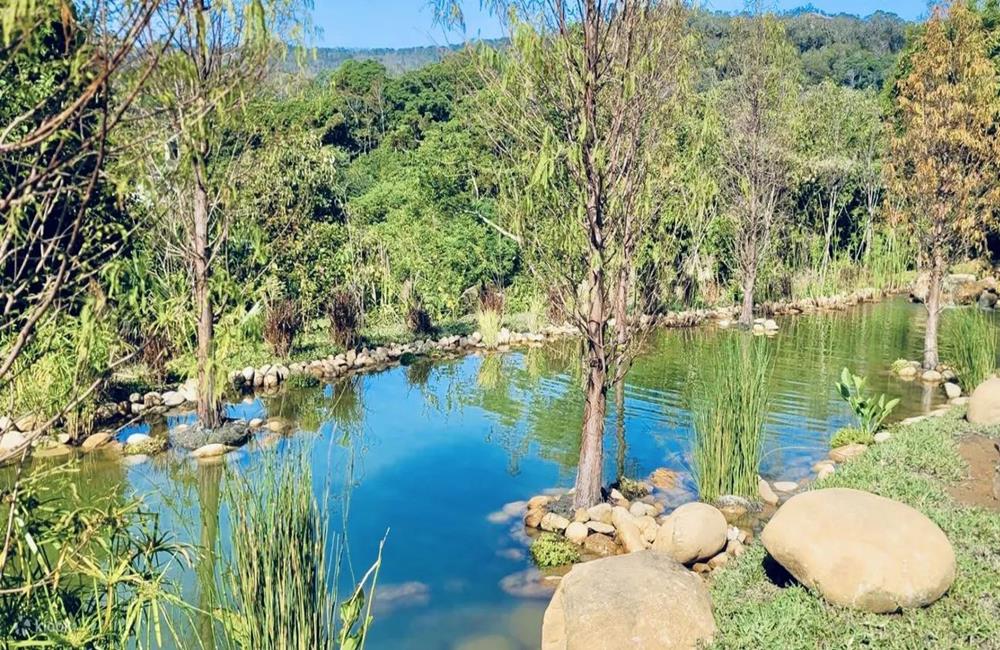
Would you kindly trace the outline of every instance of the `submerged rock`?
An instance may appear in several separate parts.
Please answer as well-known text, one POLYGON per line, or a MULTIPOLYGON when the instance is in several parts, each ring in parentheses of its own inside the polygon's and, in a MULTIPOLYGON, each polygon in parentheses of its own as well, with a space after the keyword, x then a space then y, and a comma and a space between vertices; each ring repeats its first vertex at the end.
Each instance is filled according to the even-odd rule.
POLYGON ((605 558, 577 565, 562 579, 544 615, 541 650, 667 650, 696 648, 708 643, 716 633, 709 594, 702 580, 666 555, 651 550, 605 558))
POLYGON ((213 430, 197 425, 178 427, 169 432, 170 441, 173 446, 191 450, 197 449, 212 444, 219 444, 234 447, 240 446, 246 442, 249 436, 249 426, 245 420, 229 420, 213 430))
POLYGON ((802 584, 819 592, 825 599, 834 604, 879 613, 895 612, 900 609, 924 606, 940 598, 950 587, 955 577, 956 563, 952 546, 940 528, 920 512, 904 504, 863 491, 841 488, 812 490, 795 496, 781 507, 764 529, 761 538, 767 552, 802 584))

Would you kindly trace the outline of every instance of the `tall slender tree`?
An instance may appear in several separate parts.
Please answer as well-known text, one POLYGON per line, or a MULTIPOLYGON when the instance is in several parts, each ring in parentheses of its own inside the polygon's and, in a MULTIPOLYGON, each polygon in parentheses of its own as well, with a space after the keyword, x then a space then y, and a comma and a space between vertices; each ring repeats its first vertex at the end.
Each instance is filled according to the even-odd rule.
POLYGON ((772 250, 781 215, 781 203, 790 181, 792 117, 798 93, 799 78, 796 55, 780 24, 773 16, 757 12, 749 16, 736 18, 733 25, 733 40, 725 55, 724 77, 718 97, 718 109, 722 117, 723 133, 721 140, 722 160, 720 185, 725 214, 732 234, 732 250, 743 292, 739 323, 748 327, 753 319, 754 298, 758 277, 772 250))
POLYGON ((498 153, 509 163, 510 174, 503 175, 501 201, 507 216, 506 230, 521 244, 526 261, 541 285, 552 288, 585 338, 585 406, 574 500, 578 507, 593 505, 602 498, 603 440, 609 386, 622 378, 632 359, 639 330, 633 300, 635 241, 655 216, 657 207, 650 191, 669 124, 664 112, 681 90, 685 66, 682 6, 646 0, 583 0, 577 3, 555 1, 507 3, 514 16, 511 49, 501 55, 487 50, 482 70, 489 89, 483 94, 483 126, 494 137, 498 153))
POLYGON ((137 105, 135 130, 130 136, 144 142, 133 162, 137 172, 138 198, 150 216, 148 226, 160 235, 165 257, 181 260, 188 270, 195 323, 198 394, 197 413, 200 425, 210 428, 217 426, 221 418, 215 358, 215 326, 217 317, 212 294, 213 267, 222 259, 233 219, 226 200, 235 158, 227 154, 226 121, 236 119, 272 64, 277 60, 282 41, 294 37, 300 22, 296 0, 165 0, 152 30, 150 48, 163 39, 169 44, 169 54, 146 86, 148 90, 137 105), (167 31, 165 26, 177 23, 176 29, 167 31))
POLYGON ((948 6, 936 6, 908 60, 908 73, 897 82, 895 131, 891 140, 888 171, 891 189, 898 198, 896 215, 920 245, 921 263, 929 273, 929 290, 925 303, 928 315, 925 332, 923 366, 929 369, 939 364, 938 337, 943 281, 950 265, 959 257, 982 245, 1000 199, 1000 136, 1000 87, 996 68, 989 56, 991 42, 982 23, 982 17, 959 0, 948 6))

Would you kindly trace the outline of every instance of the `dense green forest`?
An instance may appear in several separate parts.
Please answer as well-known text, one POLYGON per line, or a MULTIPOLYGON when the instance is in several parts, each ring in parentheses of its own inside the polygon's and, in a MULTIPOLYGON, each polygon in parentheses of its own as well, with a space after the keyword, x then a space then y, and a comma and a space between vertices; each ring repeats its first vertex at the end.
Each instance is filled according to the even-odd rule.
MULTIPOLYGON (((350 52, 342 56, 322 50, 299 67, 290 55, 212 122, 206 171, 216 236, 224 232, 210 278, 220 366, 231 367, 270 358, 261 342, 276 313, 291 300, 299 327, 323 333, 330 314, 344 314, 369 330, 396 331, 417 311, 438 324, 472 315, 485 288, 503 293, 506 313, 543 312, 561 318, 547 289, 533 276, 499 203, 510 172, 498 158, 480 103, 489 93, 481 71, 484 49, 505 52, 511 45, 506 42, 452 49, 439 61, 425 64, 425 54, 350 52)), ((789 152, 788 186, 782 197, 782 244, 760 269, 757 301, 834 293, 853 286, 888 286, 916 266, 912 241, 888 224, 882 166, 886 148, 884 122, 910 27, 895 15, 878 12, 864 19, 802 10, 777 17, 781 38, 795 53, 784 71, 792 94, 783 118, 789 152)), ((99 358, 134 347, 153 381, 192 374, 197 340, 187 258, 168 215, 184 205, 161 200, 182 188, 156 157, 178 145, 167 123, 145 120, 137 131, 127 124, 111 133, 111 157, 98 179, 87 227, 104 235, 84 237, 88 250, 129 241, 113 258, 86 272, 87 285, 76 289, 74 307, 44 322, 46 344, 22 358, 21 380, 7 385, 5 400, 38 407, 61 402, 52 395, 75 390, 87 378, 99 378, 99 358), (89 363, 70 364, 84 335, 91 341, 89 363), (135 147, 140 133, 156 132, 156 143, 135 147), (91 322, 91 331, 79 332, 68 322, 91 322)), ((715 173, 725 156, 719 92, 729 71, 734 17, 695 10, 686 16, 691 44, 685 55, 686 105, 670 134, 670 162, 661 170, 659 215, 637 246, 636 286, 646 312, 734 302, 743 294, 731 254, 732 226, 724 217, 723 180, 715 173)), ((40 74, 31 66, 59 69, 63 49, 33 50, 30 61, 5 76, 5 85, 40 74)), ((31 98, 5 92, 4 111, 12 115, 31 98)), ((130 109, 140 117, 153 110, 140 100, 130 109)))

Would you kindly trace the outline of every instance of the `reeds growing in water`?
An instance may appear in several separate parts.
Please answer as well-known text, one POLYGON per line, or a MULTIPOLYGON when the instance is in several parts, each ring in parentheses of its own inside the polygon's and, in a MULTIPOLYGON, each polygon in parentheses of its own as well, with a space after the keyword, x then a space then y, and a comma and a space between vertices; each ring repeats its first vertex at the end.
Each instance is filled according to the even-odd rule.
POLYGON ((773 354, 767 339, 736 333, 722 335, 719 341, 700 355, 687 389, 687 402, 693 418, 695 432, 692 455, 694 477, 702 500, 711 502, 723 495, 735 495, 750 498, 757 497, 757 480, 762 451, 769 400, 769 383, 773 361, 773 354))
POLYGON ((231 511, 231 563, 221 581, 228 607, 222 618, 231 647, 259 650, 363 649, 371 618, 371 605, 381 560, 381 546, 378 558, 349 596, 341 602, 337 590, 342 543, 342 538, 331 539, 329 509, 321 506, 314 493, 312 474, 306 450, 300 449, 287 454, 266 453, 255 470, 245 473, 230 473, 226 487, 231 511))
POLYGON ((963 389, 967 392, 974 390, 977 386, 996 372, 998 357, 1000 350, 1000 329, 989 313, 976 307, 967 307, 950 311, 945 319, 944 336, 944 350, 947 362, 953 366, 963 389))

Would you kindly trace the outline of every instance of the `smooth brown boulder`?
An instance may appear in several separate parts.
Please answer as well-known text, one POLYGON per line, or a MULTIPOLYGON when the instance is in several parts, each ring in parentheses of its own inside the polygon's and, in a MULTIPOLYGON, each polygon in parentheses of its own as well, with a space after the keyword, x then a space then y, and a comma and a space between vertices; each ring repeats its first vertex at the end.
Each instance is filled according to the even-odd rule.
POLYGON ((951 544, 938 526, 920 512, 904 504, 863 491, 841 488, 810 491, 794 496, 779 509, 763 530, 761 541, 770 555, 804 585, 817 591, 830 603, 861 610, 883 613, 927 605, 941 597, 953 583, 956 569, 955 557, 951 544))
POLYGON ((968 403, 967 418, 970 423, 986 426, 993 426, 1000 425, 1000 378, 994 377, 983 382, 973 391, 968 403))
POLYGON ((542 633, 542 650, 677 650, 704 647, 716 632, 709 593, 702 580, 665 554, 648 550, 596 560, 576 565, 562 580, 545 612, 542 633))
POLYGON ((716 508, 703 502, 692 502, 680 506, 664 520, 657 534, 652 546, 656 550, 665 552, 679 562, 686 564, 713 557, 723 549, 727 541, 728 525, 724 515, 716 508))

